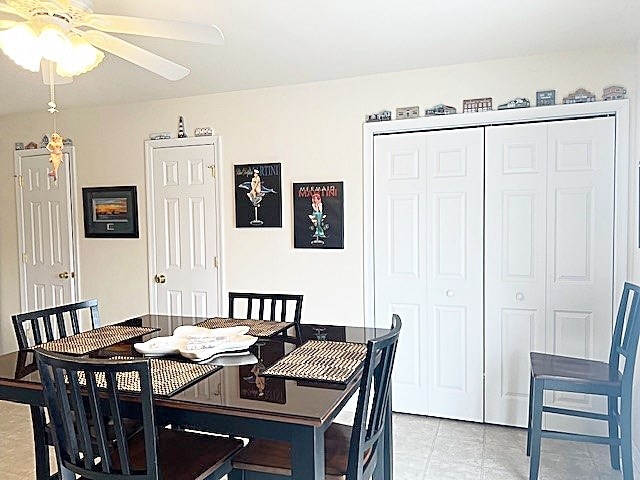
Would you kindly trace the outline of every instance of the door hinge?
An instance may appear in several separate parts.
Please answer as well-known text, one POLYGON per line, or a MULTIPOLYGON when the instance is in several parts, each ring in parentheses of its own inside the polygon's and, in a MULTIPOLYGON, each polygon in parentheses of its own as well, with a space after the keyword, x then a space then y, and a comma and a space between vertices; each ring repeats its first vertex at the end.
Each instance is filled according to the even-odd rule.
POLYGON ((217 255, 215 258, 214 256, 213 262, 214 268, 218 268, 219 267, 219 263, 217 255))
POLYGON ((23 187, 24 183, 24 179, 23 175, 17 175, 18 183, 19 187, 23 187))
POLYGON ((22 254, 22 260, 24 264, 28 263, 28 255, 25 253, 22 254))
POLYGON ((211 174, 213 178, 216 178, 216 169, 215 165, 210 165, 207 167, 211 170, 211 174))

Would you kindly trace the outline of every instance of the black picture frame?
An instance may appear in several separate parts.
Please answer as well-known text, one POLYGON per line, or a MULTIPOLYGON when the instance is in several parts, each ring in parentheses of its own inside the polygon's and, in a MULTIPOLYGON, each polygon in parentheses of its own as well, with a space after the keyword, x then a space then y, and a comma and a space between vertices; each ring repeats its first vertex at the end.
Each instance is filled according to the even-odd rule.
POLYGON ((293 183, 294 237, 294 248, 337 249, 344 249, 344 185, 342 181, 329 182, 293 183))
POLYGON ((282 227, 282 208, 281 163, 258 163, 256 164, 248 164, 234 165, 235 205, 235 222, 236 228, 257 228, 282 227))
POLYGON ((139 238, 137 192, 136 186, 115 186, 111 187, 82 187, 85 238, 139 238))

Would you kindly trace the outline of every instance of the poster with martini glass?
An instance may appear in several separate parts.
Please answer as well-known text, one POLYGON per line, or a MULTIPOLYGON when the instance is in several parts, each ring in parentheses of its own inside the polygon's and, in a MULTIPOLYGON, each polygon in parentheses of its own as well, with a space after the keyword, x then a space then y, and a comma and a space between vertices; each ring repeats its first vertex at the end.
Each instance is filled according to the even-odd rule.
POLYGON ((343 182, 337 181, 335 182, 298 183, 293 183, 294 236, 294 248, 340 249, 344 248, 344 197, 343 182))
POLYGON ((281 163, 269 163, 267 164, 250 164, 234 165, 235 206, 236 228, 282 227, 281 163))

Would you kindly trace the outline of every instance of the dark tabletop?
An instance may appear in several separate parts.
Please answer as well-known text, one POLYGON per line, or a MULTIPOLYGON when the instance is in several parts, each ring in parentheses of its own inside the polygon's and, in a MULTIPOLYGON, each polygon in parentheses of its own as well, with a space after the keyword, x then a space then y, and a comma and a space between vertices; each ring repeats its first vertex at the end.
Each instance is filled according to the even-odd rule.
MULTIPOLYGON (((316 425, 324 423, 357 387, 357 377, 348 385, 339 385, 261 377, 260 373, 306 340, 313 339, 363 343, 372 338, 383 335, 387 331, 354 327, 302 324, 298 332, 293 326, 286 332, 288 337, 277 336, 266 339, 261 338, 250 348, 250 352, 259 363, 225 367, 169 398, 156 398, 156 405, 184 409, 269 419, 316 425)), ((0 386, 40 391, 40 383, 32 351, 10 352, 0 356, 0 386)), ((170 335, 177 326, 200 323, 204 318, 157 315, 146 315, 125 321, 124 325, 158 327, 160 331, 144 336, 142 342, 159 335, 170 335)), ((91 354, 91 356, 107 357, 116 355, 139 356, 132 345, 141 339, 124 342, 91 354)), ((186 361, 178 356, 173 358, 186 361)))

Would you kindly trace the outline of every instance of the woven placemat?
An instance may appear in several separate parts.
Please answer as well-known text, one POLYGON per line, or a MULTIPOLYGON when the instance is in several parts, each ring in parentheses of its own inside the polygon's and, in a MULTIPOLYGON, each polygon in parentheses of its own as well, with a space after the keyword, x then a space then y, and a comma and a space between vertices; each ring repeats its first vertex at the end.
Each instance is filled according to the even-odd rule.
POLYGON ((159 328, 109 325, 84 332, 71 336, 55 340, 39 345, 42 348, 51 351, 75 355, 82 355, 114 345, 123 341, 142 336, 159 330, 159 328))
POLYGON ((311 380, 334 383, 348 383, 360 369, 366 356, 367 348, 365 344, 343 342, 311 340, 289 353, 263 372, 262 376, 279 377, 302 380, 311 380))
MULTIPOLYGON (((150 364, 153 395, 169 397, 222 368, 216 365, 188 363, 165 359, 150 359, 150 364)), ((121 372, 116 374, 118 390, 139 393, 140 387, 138 372, 121 372)), ((96 380, 99 388, 106 388, 106 381, 103 373, 97 373, 96 380)), ((84 372, 78 372, 78 379, 80 384, 85 385, 84 372)), ((111 359, 133 359, 134 357, 118 357, 111 359)))
POLYGON ((247 334, 256 337, 270 337, 288 328, 294 324, 291 322, 284 322, 249 319, 236 319, 230 318, 214 317, 195 325, 199 327, 210 328, 223 328, 237 326, 249 326, 250 328, 247 334))

